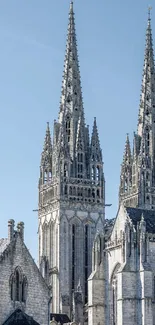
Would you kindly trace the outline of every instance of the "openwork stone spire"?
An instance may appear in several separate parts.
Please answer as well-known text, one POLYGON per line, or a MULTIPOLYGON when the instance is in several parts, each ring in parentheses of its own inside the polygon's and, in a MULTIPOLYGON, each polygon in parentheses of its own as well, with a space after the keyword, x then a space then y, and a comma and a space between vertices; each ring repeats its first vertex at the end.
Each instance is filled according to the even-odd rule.
POLYGON ((153 43, 152 38, 151 23, 150 12, 149 10, 148 22, 146 34, 146 44, 145 48, 144 67, 143 71, 142 88, 140 104, 139 112, 138 125, 138 135, 142 137, 145 131, 145 126, 146 124, 150 124, 153 122, 151 116, 152 115, 154 115, 155 109, 153 106, 155 103, 155 93, 154 95, 155 87, 155 73, 154 62, 153 43))
POLYGON ((150 9, 149 11, 148 20, 146 34, 146 39, 145 52, 141 94, 139 112, 138 121, 137 134, 134 134, 133 151, 133 156, 130 160, 130 168, 125 167, 126 172, 130 174, 130 187, 128 187, 128 181, 126 177, 122 176, 124 172, 124 167, 122 167, 121 176, 120 194, 119 200, 124 202, 126 206, 136 206, 140 207, 145 208, 155 209, 155 139, 155 73, 154 58, 151 26, 150 9))
POLYGON ((78 58, 76 35, 74 15, 73 8, 73 2, 71 2, 70 7, 69 17, 68 32, 67 38, 66 51, 64 63, 64 71, 62 85, 62 90, 60 104, 59 122, 62 123, 64 118, 68 115, 73 114, 76 120, 80 117, 79 116, 83 115, 83 111, 82 94, 81 87, 80 74, 78 58))

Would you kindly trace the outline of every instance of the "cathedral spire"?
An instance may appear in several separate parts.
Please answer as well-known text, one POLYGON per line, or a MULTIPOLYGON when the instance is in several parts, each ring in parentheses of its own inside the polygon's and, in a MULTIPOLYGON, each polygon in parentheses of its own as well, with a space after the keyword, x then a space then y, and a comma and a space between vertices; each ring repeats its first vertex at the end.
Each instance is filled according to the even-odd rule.
MULTIPOLYGON (((155 122, 155 71, 154 60, 153 45, 151 25, 150 8, 149 8, 146 34, 146 38, 144 62, 142 82, 142 87, 140 101, 138 121, 137 134, 134 134, 133 149, 133 156, 129 160, 130 154, 126 157, 127 152, 125 152, 121 173, 120 196, 121 201, 123 200, 126 206, 133 206, 151 209, 155 209, 155 198, 154 194, 155 188, 155 122)), ((127 144, 125 148, 129 147, 127 144)))
POLYGON ((140 104, 139 112, 138 127, 138 135, 142 137, 143 136, 144 126, 147 122, 148 123, 150 124, 151 120, 150 115, 153 115, 155 110, 153 106, 154 102, 155 79, 155 77, 154 58, 153 45, 152 36, 151 23, 150 10, 149 8, 148 19, 146 34, 146 42, 145 49, 144 66, 143 71, 142 88, 140 104), (151 108, 153 108, 152 112, 151 108))
POLYGON ((79 116, 83 115, 83 109, 82 96, 80 76, 77 45, 75 23, 73 7, 73 0, 70 4, 69 18, 67 38, 66 51, 64 63, 64 71, 62 85, 62 90, 61 94, 60 105, 59 122, 62 123, 65 118, 71 114, 73 114, 76 120, 78 120, 79 116))

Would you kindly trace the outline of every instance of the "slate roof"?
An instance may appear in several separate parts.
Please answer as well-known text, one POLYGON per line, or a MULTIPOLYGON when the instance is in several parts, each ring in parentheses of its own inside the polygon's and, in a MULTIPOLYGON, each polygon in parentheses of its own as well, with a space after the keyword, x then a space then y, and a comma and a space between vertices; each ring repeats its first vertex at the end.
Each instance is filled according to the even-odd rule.
POLYGON ((7 238, 3 238, 1 239, 0 240, 0 256, 2 254, 8 245, 9 243, 8 244, 8 239, 7 238))
POLYGON ((39 325, 39 323, 37 323, 34 319, 23 312, 19 309, 17 309, 17 311, 16 309, 3 324, 4 325, 39 325))
POLYGON ((137 223, 140 222, 143 213, 143 216, 146 223, 146 231, 150 233, 155 233, 155 211, 151 210, 147 210, 136 208, 126 207, 126 210, 130 218, 135 226, 137 226, 137 223))
POLYGON ((50 320, 54 320, 53 319, 57 322, 61 322, 59 323, 62 325, 66 323, 69 323, 70 321, 70 320, 66 314, 57 314, 51 313, 50 316, 50 320))

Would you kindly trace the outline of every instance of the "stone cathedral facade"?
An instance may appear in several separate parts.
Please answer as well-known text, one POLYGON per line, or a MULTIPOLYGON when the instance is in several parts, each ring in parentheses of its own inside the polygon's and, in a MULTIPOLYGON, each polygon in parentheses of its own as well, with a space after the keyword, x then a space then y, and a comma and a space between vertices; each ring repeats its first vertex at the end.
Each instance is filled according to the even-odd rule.
POLYGON ((71 320, 81 324, 96 325, 155 325, 155 200, 155 72, 150 12, 148 19, 142 84, 137 131, 134 135, 132 150, 128 134, 126 141, 121 171, 119 193, 119 208, 115 219, 105 221, 105 185, 103 169, 103 161, 96 121, 94 118, 91 140, 89 136, 89 128, 85 122, 77 48, 73 7, 72 1, 70 7, 67 40, 62 87, 58 120, 54 122, 52 140, 48 123, 43 150, 41 157, 39 185, 39 259, 40 269, 51 289, 52 297, 51 309, 53 313, 60 313, 67 314, 71 320))
POLYGON ((97 127, 96 119, 94 119, 91 135, 89 137, 89 128, 85 122, 77 48, 73 5, 72 1, 70 7, 64 70, 58 120, 54 122, 52 139, 49 124, 47 126, 43 150, 41 156, 39 184, 39 207, 38 212, 39 226, 38 230, 39 238, 39 270, 24 242, 24 222, 18 222, 16 230, 12 218, 8 223, 8 238, 0 238, 0 325, 26 324, 45 325, 112 325, 155 325, 155 71, 150 12, 148 17, 144 63, 137 131, 134 135, 132 149, 130 144, 129 135, 127 135, 120 177, 119 198, 119 207, 116 217, 110 220, 105 219, 105 185, 102 154, 97 127))
POLYGON ((97 231, 103 231, 105 198, 104 192, 105 188, 102 153, 99 140, 96 119, 94 119, 91 137, 90 140, 89 128, 85 123, 85 121, 78 57, 74 17, 73 4, 71 1, 70 8, 66 50, 60 104, 58 119, 54 121, 53 132, 53 139, 51 139, 49 124, 47 126, 44 145, 41 159, 39 185, 39 261, 41 272, 51 286, 52 290, 52 304, 51 308, 53 313, 65 313, 72 319, 83 322, 83 306, 88 302, 88 286, 87 281, 91 272, 92 264, 92 248, 95 235, 97 231))

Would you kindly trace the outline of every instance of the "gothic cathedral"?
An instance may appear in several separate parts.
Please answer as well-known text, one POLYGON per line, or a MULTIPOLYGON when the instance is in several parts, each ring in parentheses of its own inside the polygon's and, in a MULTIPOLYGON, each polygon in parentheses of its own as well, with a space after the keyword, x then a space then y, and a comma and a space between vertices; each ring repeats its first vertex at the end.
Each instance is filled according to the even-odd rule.
POLYGON ((89 128, 85 122, 79 66, 76 37, 73 3, 71 2, 70 6, 68 30, 62 87, 59 112, 58 121, 54 121, 53 131, 53 141, 51 138, 49 124, 47 126, 44 145, 41 159, 39 185, 39 261, 41 272, 50 284, 52 288, 52 312, 57 313, 65 313, 71 318, 75 315, 78 309, 82 306, 81 312, 83 315, 83 306, 88 302, 88 288, 87 281, 92 269, 92 248, 95 235, 97 231, 103 231, 104 219, 105 193, 105 185, 103 169, 103 162, 97 127, 96 118, 94 120, 91 141, 89 135, 89 128))
POLYGON ((144 64, 137 132, 134 134, 133 149, 131 148, 128 134, 126 141, 120 179, 119 196, 119 206, 116 218, 109 220, 105 220, 105 185, 102 153, 95 117, 90 141, 89 128, 85 122, 77 48, 73 5, 71 1, 70 8, 66 50, 58 121, 54 120, 53 133, 53 139, 51 139, 49 123, 47 127, 43 151, 41 157, 39 185, 39 261, 40 269, 51 289, 52 295, 52 302, 51 309, 53 313, 67 314, 70 319, 78 324, 99 325, 155 325, 155 313, 154 309, 155 301, 155 70, 151 27, 150 10, 148 18, 144 64))

